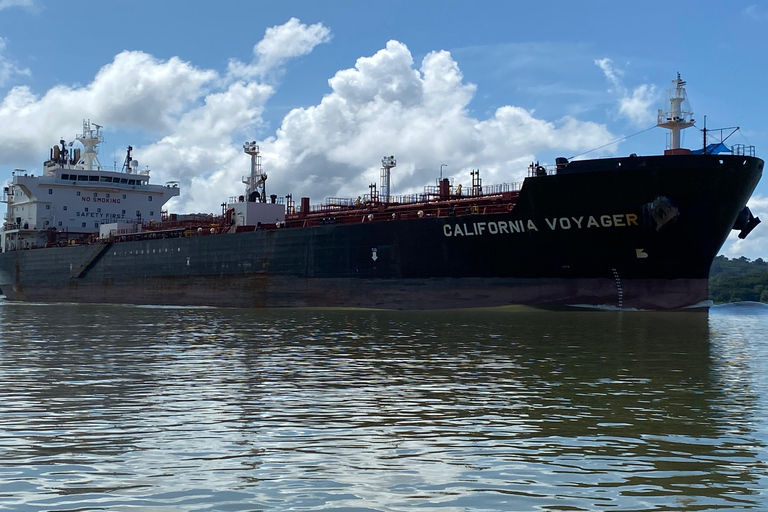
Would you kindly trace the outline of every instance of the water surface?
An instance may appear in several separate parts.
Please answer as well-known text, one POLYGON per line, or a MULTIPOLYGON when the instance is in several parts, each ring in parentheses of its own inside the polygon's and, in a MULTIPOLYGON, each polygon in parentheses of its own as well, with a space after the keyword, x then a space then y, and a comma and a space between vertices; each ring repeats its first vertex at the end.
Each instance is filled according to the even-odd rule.
POLYGON ((486 311, 482 312, 387 312, 320 310, 249 310, 73 305, 0 304, 0 509, 18 511, 258 511, 311 510, 340 511, 727 510, 766 509, 768 370, 768 307, 754 304, 718 307, 704 313, 486 311))

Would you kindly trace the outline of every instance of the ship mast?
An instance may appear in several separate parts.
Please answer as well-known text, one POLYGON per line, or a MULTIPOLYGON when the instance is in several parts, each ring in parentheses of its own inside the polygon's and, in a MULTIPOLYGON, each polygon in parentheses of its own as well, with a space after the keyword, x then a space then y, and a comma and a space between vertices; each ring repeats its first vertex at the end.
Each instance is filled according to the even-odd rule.
POLYGON ((83 131, 81 135, 76 136, 76 139, 84 146, 84 150, 77 164, 84 170, 101 170, 102 168, 98 158, 98 145, 104 140, 101 131, 102 126, 93 122, 94 129, 92 129, 90 120, 83 120, 83 131))
POLYGON ((246 190, 246 202, 266 202, 265 182, 267 178, 267 174, 261 171, 261 157, 259 153, 259 147, 254 140, 251 142, 246 142, 243 146, 245 153, 251 156, 250 176, 242 180, 247 185, 246 190))
POLYGON ((693 114, 687 99, 685 88, 686 82, 681 79, 679 72, 676 79, 672 81, 670 89, 667 92, 668 111, 664 112, 660 108, 658 111, 658 119, 657 126, 670 129, 670 137, 669 150, 674 151, 680 149, 680 131, 694 125, 693 114))
POLYGON ((388 203, 390 199, 391 173, 391 169, 396 166, 396 160, 394 156, 384 156, 382 159, 382 167, 380 173, 380 190, 381 188, 380 198, 384 203, 388 203))

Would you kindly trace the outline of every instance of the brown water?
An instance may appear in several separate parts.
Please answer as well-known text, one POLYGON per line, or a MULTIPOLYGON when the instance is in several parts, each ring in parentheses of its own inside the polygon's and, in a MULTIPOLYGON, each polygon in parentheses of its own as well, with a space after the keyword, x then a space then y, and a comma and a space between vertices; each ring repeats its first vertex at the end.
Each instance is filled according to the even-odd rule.
POLYGON ((758 305, 719 307, 707 313, 553 312, 461 312, 279 311, 67 305, 0 304, 0 510, 27 511, 286 511, 343 511, 724 510, 766 509, 768 419, 768 309, 758 305))

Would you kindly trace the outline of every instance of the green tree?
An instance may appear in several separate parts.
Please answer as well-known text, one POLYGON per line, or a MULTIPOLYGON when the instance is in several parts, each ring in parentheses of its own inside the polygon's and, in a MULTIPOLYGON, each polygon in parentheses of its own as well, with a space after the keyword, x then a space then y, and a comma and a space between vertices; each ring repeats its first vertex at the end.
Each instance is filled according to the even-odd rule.
POLYGON ((752 261, 745 257, 735 258, 730 260, 724 256, 719 256, 714 259, 711 269, 709 282, 710 298, 714 303, 721 303, 745 301, 759 301, 768 303, 768 272, 766 262, 760 258, 752 261))

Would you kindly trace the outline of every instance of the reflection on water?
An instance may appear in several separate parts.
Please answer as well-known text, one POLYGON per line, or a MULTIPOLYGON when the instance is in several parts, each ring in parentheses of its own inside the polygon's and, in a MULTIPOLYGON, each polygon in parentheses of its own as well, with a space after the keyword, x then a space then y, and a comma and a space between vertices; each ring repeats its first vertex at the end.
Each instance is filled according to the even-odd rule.
POLYGON ((65 305, 0 304, 0 369, 0 506, 13 510, 274 510, 401 511, 419 509, 464 510, 699 510, 765 508, 766 442, 766 365, 762 358, 768 338, 768 312, 760 307, 717 308, 708 313, 529 312, 463 312, 277 311, 65 305))

